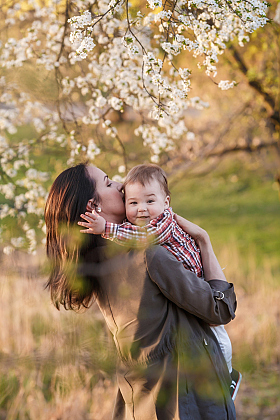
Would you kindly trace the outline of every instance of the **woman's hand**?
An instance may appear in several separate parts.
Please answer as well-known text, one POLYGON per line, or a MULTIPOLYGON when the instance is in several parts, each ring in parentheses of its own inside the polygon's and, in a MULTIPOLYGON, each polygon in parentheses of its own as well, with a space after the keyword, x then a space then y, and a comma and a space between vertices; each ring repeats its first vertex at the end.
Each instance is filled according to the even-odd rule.
POLYGON ((221 280, 226 281, 226 278, 220 265, 214 253, 210 239, 208 233, 197 225, 187 220, 182 217, 175 214, 175 218, 177 222, 184 231, 194 238, 195 241, 200 249, 205 281, 208 281, 213 279, 217 279, 221 280))
POLYGON ((204 243, 210 240, 209 237, 208 233, 203 229, 197 225, 180 216, 176 214, 175 213, 175 218, 177 222, 184 231, 194 238, 194 239, 199 247, 204 243))
POLYGON ((87 212, 84 214, 82 214, 79 216, 88 222, 78 222, 78 225, 82 226, 88 229, 83 230, 80 230, 81 233, 99 234, 103 234, 105 231, 105 224, 106 222, 104 218, 96 213, 94 209, 91 213, 87 212))

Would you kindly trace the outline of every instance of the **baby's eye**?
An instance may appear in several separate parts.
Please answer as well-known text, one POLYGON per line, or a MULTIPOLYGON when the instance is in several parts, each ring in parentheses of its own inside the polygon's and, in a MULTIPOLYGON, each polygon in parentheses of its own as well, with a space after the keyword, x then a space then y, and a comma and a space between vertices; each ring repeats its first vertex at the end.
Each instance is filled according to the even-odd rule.
POLYGON ((155 201, 151 199, 147 201, 148 203, 149 204, 154 202, 155 201))
POLYGON ((135 201, 133 202, 128 203, 131 205, 136 205, 138 203, 135 201))

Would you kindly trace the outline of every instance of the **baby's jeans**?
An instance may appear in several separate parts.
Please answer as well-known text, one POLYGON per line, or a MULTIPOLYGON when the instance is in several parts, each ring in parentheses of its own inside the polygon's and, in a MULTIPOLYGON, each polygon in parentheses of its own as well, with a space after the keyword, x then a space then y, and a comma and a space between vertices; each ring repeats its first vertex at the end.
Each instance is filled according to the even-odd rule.
POLYGON ((230 339, 223 325, 218 325, 220 326, 211 327, 211 328, 217 339, 220 346, 225 359, 228 367, 229 373, 231 373, 232 369, 232 347, 230 339))

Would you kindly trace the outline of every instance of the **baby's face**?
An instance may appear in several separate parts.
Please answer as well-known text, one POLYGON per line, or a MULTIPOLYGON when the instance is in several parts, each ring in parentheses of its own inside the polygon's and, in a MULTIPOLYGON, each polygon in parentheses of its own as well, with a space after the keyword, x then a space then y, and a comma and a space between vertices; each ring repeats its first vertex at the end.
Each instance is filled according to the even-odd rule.
POLYGON ((153 219, 159 216, 163 211, 169 207, 169 196, 166 196, 159 183, 157 180, 154 179, 144 186, 139 183, 132 183, 125 186, 125 196, 126 216, 129 221, 133 224, 140 226, 146 225, 153 219))

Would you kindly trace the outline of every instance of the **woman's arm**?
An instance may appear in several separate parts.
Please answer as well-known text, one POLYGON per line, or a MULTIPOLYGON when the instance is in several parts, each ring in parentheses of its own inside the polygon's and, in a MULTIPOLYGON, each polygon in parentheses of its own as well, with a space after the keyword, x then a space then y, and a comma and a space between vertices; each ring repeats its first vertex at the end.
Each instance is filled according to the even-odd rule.
POLYGON ((205 280, 208 281, 213 279, 217 279, 221 280, 226 281, 226 278, 218 261, 215 255, 208 233, 197 225, 191 222, 176 214, 175 217, 178 223, 184 231, 193 237, 200 249, 202 262, 204 273, 205 280))
MULTIPOLYGON (((157 246, 146 251, 146 262, 149 275, 152 281, 156 283, 163 295, 173 302, 179 307, 211 324, 225 324, 235 317, 236 299, 233 285, 225 281, 213 276, 206 281, 198 277, 192 272, 184 268, 183 264, 176 259, 170 252, 163 247, 157 246)), ((208 249, 209 243, 205 247, 207 250, 207 258, 211 259, 210 254, 212 253, 208 249)), ((212 264, 215 268, 216 264, 210 261, 210 273, 212 270, 212 264)), ((217 274, 219 271, 214 268, 212 273, 217 274)))

